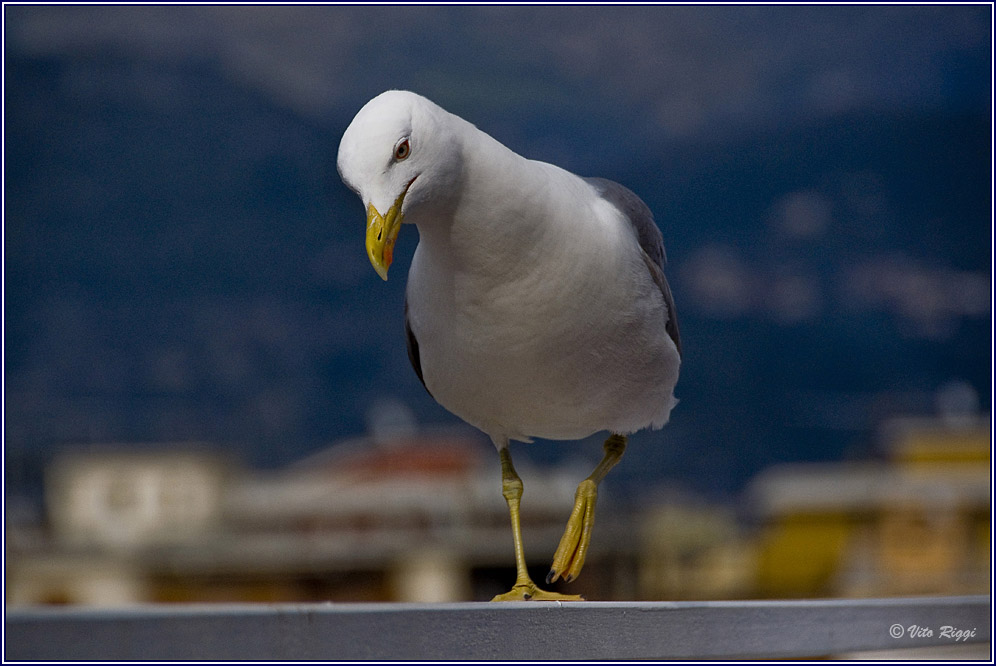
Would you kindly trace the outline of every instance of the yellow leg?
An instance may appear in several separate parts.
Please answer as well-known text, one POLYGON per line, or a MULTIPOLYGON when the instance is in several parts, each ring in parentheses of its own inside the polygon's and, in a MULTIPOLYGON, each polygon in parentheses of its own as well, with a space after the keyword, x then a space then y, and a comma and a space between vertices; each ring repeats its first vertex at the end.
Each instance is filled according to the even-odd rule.
POLYGON ((590 544, 597 494, 597 486, 608 472, 619 462, 626 448, 626 436, 613 434, 604 443, 604 457, 589 477, 580 483, 576 491, 574 508, 568 521, 566 529, 555 554, 552 567, 546 579, 547 584, 553 583, 562 576, 567 583, 573 581, 580 573, 590 544))
POLYGON ((538 588, 528 575, 521 532, 519 507, 523 489, 523 483, 514 468, 507 446, 499 449, 501 460, 503 496, 508 504, 512 527, 517 574, 515 584, 509 592, 494 597, 492 601, 557 600, 584 600, 577 595, 566 595, 545 591, 538 588))

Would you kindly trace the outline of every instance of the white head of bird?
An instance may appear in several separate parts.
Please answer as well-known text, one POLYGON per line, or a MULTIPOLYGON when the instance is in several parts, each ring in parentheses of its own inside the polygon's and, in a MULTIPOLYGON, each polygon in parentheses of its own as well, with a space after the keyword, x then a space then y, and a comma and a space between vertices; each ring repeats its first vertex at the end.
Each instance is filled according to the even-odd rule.
POLYGON ((450 128, 466 123, 425 98, 410 92, 393 90, 382 93, 368 102, 357 114, 341 139, 337 163, 338 170, 343 182, 359 195, 367 210, 367 228, 366 245, 369 258, 378 274, 385 280, 393 257, 393 248, 402 223, 417 221, 418 217, 447 204, 446 193, 456 191, 454 185, 461 175, 461 154, 457 137, 451 132, 436 132, 442 119, 450 128))

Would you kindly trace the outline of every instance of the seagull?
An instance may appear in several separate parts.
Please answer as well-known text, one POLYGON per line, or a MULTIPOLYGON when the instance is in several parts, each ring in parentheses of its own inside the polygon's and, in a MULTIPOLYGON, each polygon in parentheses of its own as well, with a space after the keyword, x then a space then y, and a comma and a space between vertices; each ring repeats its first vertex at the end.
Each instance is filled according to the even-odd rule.
POLYGON ((681 359, 681 343, 672 294, 664 274, 665 252, 660 232, 647 205, 629 189, 608 179, 580 177, 554 165, 522 157, 467 121, 413 92, 389 89, 360 108, 341 138, 336 165, 343 182, 360 197, 366 209, 366 251, 373 268, 386 281, 401 224, 415 224, 419 235, 406 286, 404 317, 409 360, 426 390, 443 407, 489 436, 499 453, 503 494, 510 513, 517 577, 511 590, 493 600, 579 600, 584 597, 543 590, 528 575, 518 512, 524 487, 509 453, 509 441, 576 440, 606 430, 603 459, 577 489, 573 508, 545 583, 572 582, 581 571, 590 545, 598 484, 622 457, 629 433, 664 427, 677 401, 673 394, 681 359))

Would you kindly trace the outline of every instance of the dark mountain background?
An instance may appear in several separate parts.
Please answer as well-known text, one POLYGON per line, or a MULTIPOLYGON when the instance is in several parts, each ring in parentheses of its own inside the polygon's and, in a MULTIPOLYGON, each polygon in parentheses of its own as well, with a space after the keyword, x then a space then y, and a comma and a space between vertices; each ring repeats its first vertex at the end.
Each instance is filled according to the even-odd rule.
MULTIPOLYGON (((403 229, 390 282, 382 283, 365 259, 363 207, 334 170, 338 139, 356 111, 372 96, 393 86, 420 91, 526 156, 623 182, 649 202, 664 233, 685 353, 673 420, 663 431, 636 435, 629 459, 609 479, 618 493, 637 499, 655 487, 677 487, 716 497, 732 497, 756 472, 775 462, 876 456, 878 427, 890 416, 986 410, 991 402, 991 6, 628 7, 5 7, 4 435, 7 496, 37 495, 42 467, 55 451, 91 443, 209 442, 261 467, 283 465, 368 428, 371 421, 407 409, 421 425, 457 423, 424 392, 407 362, 401 325, 404 279, 418 231, 403 229)), ((515 454, 543 463, 582 459, 592 466, 601 452, 595 437, 590 442, 519 445, 515 454)))

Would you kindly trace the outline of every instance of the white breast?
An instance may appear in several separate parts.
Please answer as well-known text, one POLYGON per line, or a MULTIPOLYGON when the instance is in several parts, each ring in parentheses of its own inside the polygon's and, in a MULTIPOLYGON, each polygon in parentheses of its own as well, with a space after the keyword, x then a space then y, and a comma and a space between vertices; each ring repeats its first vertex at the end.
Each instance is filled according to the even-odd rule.
POLYGON ((580 200, 575 196, 568 205, 558 200, 558 223, 546 218, 550 226, 546 233, 532 234, 528 247, 504 247, 515 234, 489 234, 488 225, 479 219, 461 219, 454 223, 481 227, 468 233, 422 234, 411 268, 408 287, 409 322, 418 341, 424 380, 434 398, 450 411, 490 435, 511 438, 579 439, 603 429, 623 433, 665 424, 674 403, 672 391, 677 380, 679 356, 664 327, 668 315, 662 297, 640 255, 636 239, 613 207, 600 199, 580 200), (472 248, 455 246, 454 238, 476 238, 479 244, 472 248), (486 245, 498 235, 494 247, 486 245))

